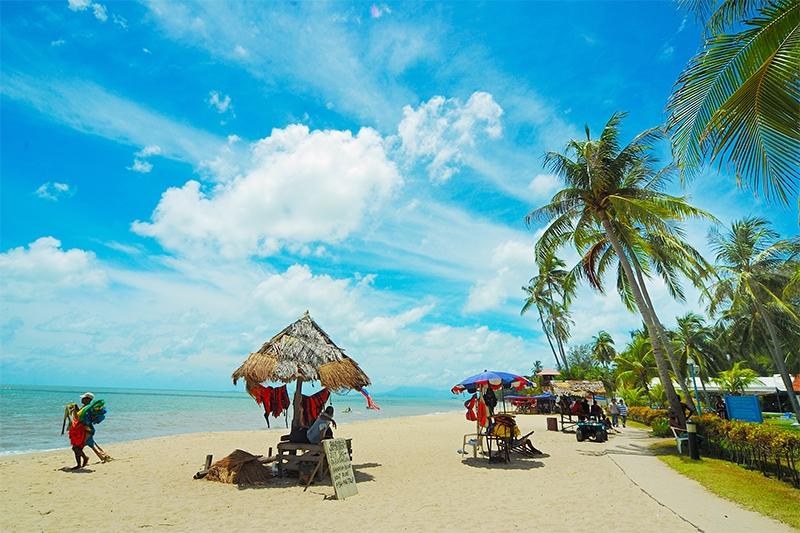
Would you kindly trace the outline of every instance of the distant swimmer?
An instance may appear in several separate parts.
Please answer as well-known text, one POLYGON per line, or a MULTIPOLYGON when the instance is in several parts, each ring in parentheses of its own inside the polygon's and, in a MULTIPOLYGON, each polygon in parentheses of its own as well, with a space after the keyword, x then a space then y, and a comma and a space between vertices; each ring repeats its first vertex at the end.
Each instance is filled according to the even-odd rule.
POLYGON ((350 413, 352 411, 351 407, 348 407, 343 410, 343 413, 350 413))

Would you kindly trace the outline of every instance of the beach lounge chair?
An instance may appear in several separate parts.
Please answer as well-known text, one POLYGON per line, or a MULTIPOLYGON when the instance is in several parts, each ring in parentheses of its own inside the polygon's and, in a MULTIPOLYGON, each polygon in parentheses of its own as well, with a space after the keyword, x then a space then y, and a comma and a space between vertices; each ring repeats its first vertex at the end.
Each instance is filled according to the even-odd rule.
POLYGON ((679 454, 682 454, 682 443, 688 443, 688 435, 686 430, 677 427, 671 426, 670 427, 674 436, 679 454))
POLYGON ((508 448, 509 452, 519 453, 526 456, 531 457, 542 455, 542 452, 535 447, 529 437, 535 432, 532 431, 518 438, 514 439, 508 443, 508 448))

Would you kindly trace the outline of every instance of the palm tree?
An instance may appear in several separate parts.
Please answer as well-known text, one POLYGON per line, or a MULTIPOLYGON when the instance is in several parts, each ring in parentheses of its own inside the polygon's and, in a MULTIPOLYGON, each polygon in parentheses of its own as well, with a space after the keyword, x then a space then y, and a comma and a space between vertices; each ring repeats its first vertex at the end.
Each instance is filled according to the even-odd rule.
POLYGON ((613 360, 616 355, 616 351, 614 345, 614 341, 610 334, 603 330, 600 330, 597 335, 593 337, 592 344, 592 352, 597 361, 607 367, 613 360))
MULTIPOLYGON (((683 274, 701 291, 705 290, 705 282, 713 269, 697 250, 683 240, 683 229, 671 225, 665 230, 653 231, 646 228, 627 228, 621 239, 630 259, 645 302, 655 318, 655 328, 661 348, 667 356, 674 374, 688 403, 694 408, 685 375, 685 364, 681 365, 674 353, 665 329, 658 319, 648 291, 645 279, 651 277, 653 270, 661 277, 673 297, 681 301, 686 298, 678 274, 683 274)), ((594 241, 571 274, 577 278, 585 277, 593 288, 602 292, 603 288, 602 284, 603 274, 615 256, 614 251, 602 232, 595 232, 592 237, 583 238, 584 242, 594 241)), ((617 288, 624 303, 630 310, 635 311, 636 305, 631 291, 620 265, 618 265, 617 276, 617 288)))
POLYGON ((656 365, 650 340, 641 332, 634 332, 631 340, 623 352, 617 355, 614 360, 617 372, 617 382, 626 387, 642 388, 645 392, 649 392, 651 379, 659 375, 656 365))
POLYGON ((800 179, 800 129, 798 123, 800 107, 800 4, 797 0, 688 0, 702 12, 709 6, 719 6, 707 20, 705 42, 680 76, 668 104, 669 118, 668 123, 675 159, 688 174, 698 169, 706 159, 712 162, 727 160, 732 164, 739 182, 745 181, 756 193, 760 188, 767 199, 774 197, 787 204, 797 196, 800 179))
POLYGON ((551 152, 545 155, 545 166, 563 180, 565 188, 555 194, 548 204, 532 211, 525 219, 529 223, 535 219, 550 222, 536 245, 537 258, 552 253, 567 242, 572 242, 581 254, 601 230, 622 270, 625 288, 643 318, 652 342, 655 361, 671 407, 683 424, 683 416, 679 399, 674 390, 665 356, 668 349, 659 334, 659 323, 655 310, 644 298, 640 281, 635 274, 632 258, 643 239, 633 237, 633 228, 641 228, 650 233, 671 234, 670 225, 687 218, 705 216, 704 212, 689 205, 685 198, 668 195, 662 191, 668 172, 655 170, 651 144, 662 135, 657 129, 645 131, 623 148, 619 142, 619 125, 625 114, 616 113, 609 120, 598 139, 593 140, 587 125, 585 140, 572 140, 564 153, 551 152))
POLYGON ((741 362, 736 362, 730 370, 723 371, 719 372, 718 376, 715 380, 723 391, 733 394, 739 394, 743 393, 745 389, 757 380, 758 376, 756 372, 743 366, 741 362))
POLYGON ((631 388, 626 387, 618 389, 617 396, 621 397, 629 407, 640 406, 646 406, 648 403, 649 397, 646 391, 639 387, 631 388))
POLYGON ((784 331, 797 330, 800 319, 796 305, 782 300, 783 290, 790 285, 798 267, 796 258, 800 252, 800 239, 782 240, 765 219, 749 217, 733 222, 729 230, 723 234, 717 229, 712 230, 709 240, 716 257, 719 279, 712 290, 710 308, 712 313, 724 308, 731 314, 738 315, 748 314, 758 321, 763 328, 772 360, 786 387, 796 417, 800 422, 800 407, 796 395, 792 394, 792 382, 784 358, 787 335, 782 335, 777 324, 784 324, 784 331))
POLYGON ((675 329, 669 332, 675 351, 679 355, 681 367, 685 367, 690 360, 696 361, 698 368, 698 373, 703 391, 704 401, 708 404, 708 397, 705 383, 709 380, 711 374, 719 372, 724 366, 721 362, 721 354, 713 342, 713 333, 711 328, 706 325, 704 319, 699 315, 691 312, 677 319, 677 325, 675 329))
POLYGON ((526 301, 521 310, 521 314, 527 313, 534 305, 538 312, 541 325, 550 346, 558 369, 562 369, 562 360, 565 370, 569 368, 564 347, 569 336, 570 321, 567 306, 574 288, 569 279, 565 263, 554 254, 548 254, 537 261, 538 274, 531 279, 528 286, 522 288, 527 294, 526 301), (554 341, 559 349, 557 353, 554 341))

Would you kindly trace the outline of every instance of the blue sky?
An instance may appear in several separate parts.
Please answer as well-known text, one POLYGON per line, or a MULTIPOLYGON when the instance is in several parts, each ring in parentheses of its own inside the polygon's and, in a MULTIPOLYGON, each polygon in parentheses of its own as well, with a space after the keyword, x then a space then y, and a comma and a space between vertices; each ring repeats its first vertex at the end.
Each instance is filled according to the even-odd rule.
MULTIPOLYGON (((597 132, 614 111, 627 111, 626 137, 664 121, 664 105, 679 71, 700 44, 699 27, 673 3, 257 3, 103 2, 72 1, 2 3, 2 198, 0 259, 2 370, 3 383, 173 387, 225 389, 231 372, 247 354, 307 309, 370 374, 378 390, 400 385, 449 386, 463 376, 488 367, 525 372, 535 359, 554 364, 533 316, 520 317, 521 287, 535 272, 531 251, 538 227, 526 228, 522 217, 553 194, 558 182, 541 167, 542 152, 560 148, 587 123, 597 132)), ((713 168, 687 185, 686 194, 724 221, 750 214, 766 216, 786 235, 796 232, 797 211, 766 204, 740 189, 726 171, 713 168)), ((639 321, 613 296, 583 291, 574 308, 574 343, 585 342, 601 328, 610 331, 620 346, 639 321)), ((673 302, 654 280, 653 295, 665 323, 686 310, 702 308, 691 290, 687 303, 673 302)), ((708 225, 695 222, 688 227, 691 241, 704 250, 708 225)))

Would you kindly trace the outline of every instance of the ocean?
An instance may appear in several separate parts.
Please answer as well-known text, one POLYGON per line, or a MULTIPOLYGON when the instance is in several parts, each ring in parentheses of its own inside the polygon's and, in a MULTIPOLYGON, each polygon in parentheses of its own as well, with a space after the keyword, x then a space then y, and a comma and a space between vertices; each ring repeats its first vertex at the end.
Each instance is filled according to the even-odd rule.
MULTIPOLYGON (((184 433, 267 429, 262 409, 246 392, 191 391, 110 388, 91 389, 97 399, 105 400, 108 413, 105 420, 96 426, 96 441, 102 444, 184 433)), ((0 385, 0 455, 37 451, 70 448, 67 434, 61 435, 64 407, 67 403, 76 402, 86 390, 72 387, 0 385)), ((384 396, 372 392, 372 398, 382 407, 380 411, 367 410, 365 399, 359 392, 353 391, 345 395, 331 394, 331 401, 336 410, 335 418, 340 427, 345 427, 348 422, 382 418, 428 414, 462 409, 463 398, 446 396, 411 396, 388 393, 384 396), (351 412, 343 412, 349 407, 351 412)), ((285 429, 284 417, 270 419, 271 428, 285 429)))

